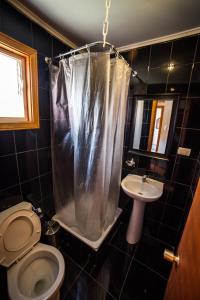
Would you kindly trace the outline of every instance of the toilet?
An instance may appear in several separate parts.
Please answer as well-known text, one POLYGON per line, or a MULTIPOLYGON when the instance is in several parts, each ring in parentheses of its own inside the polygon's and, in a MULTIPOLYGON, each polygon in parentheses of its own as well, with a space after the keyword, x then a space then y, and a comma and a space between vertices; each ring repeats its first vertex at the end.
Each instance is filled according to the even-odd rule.
POLYGON ((1 265, 7 268, 8 293, 11 300, 59 300, 59 290, 64 277, 65 265, 63 257, 59 250, 54 247, 45 244, 39 243, 41 235, 41 223, 39 218, 36 213, 33 212, 31 203, 26 202, 22 202, 7 209, 0 213, 0 265, 1 265))

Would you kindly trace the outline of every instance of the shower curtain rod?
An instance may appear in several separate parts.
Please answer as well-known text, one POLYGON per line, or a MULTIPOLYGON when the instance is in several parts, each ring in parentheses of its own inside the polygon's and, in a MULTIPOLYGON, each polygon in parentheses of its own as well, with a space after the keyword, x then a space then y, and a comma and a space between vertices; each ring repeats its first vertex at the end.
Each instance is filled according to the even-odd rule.
MULTIPOLYGON (((75 54, 73 53, 80 52, 82 50, 90 48, 94 46, 99 45, 105 43, 102 41, 95 41, 97 42, 90 43, 76 49, 71 50, 65 53, 60 54, 57 56, 53 57, 53 59, 54 59, 61 58, 59 59, 66 57, 64 56, 75 54)), ((127 61, 126 60, 111 43, 107 42, 105 42, 106 45, 111 47, 111 52, 113 51, 117 56, 118 57, 122 59, 129 65, 127 61)), ((135 77, 136 77, 141 80, 138 75, 137 71, 132 69, 132 76, 135 77)), ((52 62, 52 59, 48 57, 45 57, 45 60, 48 64, 52 62)))

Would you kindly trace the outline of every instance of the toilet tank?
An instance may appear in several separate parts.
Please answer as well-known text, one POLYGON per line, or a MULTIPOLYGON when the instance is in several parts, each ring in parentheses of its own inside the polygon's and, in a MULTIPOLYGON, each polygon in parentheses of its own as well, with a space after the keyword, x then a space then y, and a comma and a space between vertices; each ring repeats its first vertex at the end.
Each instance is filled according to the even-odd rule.
POLYGON ((32 204, 27 202, 22 202, 18 204, 7 209, 0 213, 0 265, 7 267, 11 266, 15 262, 21 259, 25 254, 31 250, 36 243, 40 240, 41 234, 41 225, 39 217, 33 212, 32 208, 32 204))

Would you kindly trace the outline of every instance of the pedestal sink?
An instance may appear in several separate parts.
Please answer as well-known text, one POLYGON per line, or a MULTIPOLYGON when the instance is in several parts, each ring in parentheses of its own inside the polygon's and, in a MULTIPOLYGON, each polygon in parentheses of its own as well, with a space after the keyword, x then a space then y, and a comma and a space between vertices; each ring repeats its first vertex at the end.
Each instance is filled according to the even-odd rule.
POLYGON ((144 211, 146 203, 155 201, 159 199, 163 193, 163 188, 164 184, 161 182, 152 179, 145 176, 140 176, 132 174, 129 174, 122 180, 121 185, 124 192, 134 200, 132 211, 130 218, 127 232, 126 237, 127 242, 131 244, 137 243, 139 241, 141 234, 143 222, 144 211))

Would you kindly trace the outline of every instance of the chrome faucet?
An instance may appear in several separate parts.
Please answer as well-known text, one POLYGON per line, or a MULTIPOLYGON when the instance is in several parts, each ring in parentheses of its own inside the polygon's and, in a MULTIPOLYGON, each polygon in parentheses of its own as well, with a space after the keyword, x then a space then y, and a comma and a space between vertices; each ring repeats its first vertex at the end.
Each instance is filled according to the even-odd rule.
POLYGON ((143 175, 142 178, 142 182, 147 182, 148 175, 143 175))

